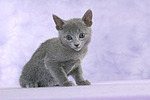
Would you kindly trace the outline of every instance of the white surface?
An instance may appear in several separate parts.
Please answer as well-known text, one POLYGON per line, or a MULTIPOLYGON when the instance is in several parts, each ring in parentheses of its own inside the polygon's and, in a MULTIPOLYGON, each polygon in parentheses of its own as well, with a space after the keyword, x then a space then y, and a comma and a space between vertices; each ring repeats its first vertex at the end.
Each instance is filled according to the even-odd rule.
POLYGON ((90 86, 83 86, 65 87, 57 87, 39 88, 32 88, 28 89, 16 88, 4 88, 0 89, 0 100, 5 100, 10 99, 19 100, 23 99, 24 100, 41 100, 60 99, 66 100, 73 99, 81 99, 81 100, 90 98, 91 99, 97 99, 95 100, 102 99, 118 99, 123 100, 125 99, 130 100, 127 98, 138 100, 146 100, 150 99, 150 80, 144 80, 142 81, 134 81, 116 82, 98 83, 93 84, 90 86))

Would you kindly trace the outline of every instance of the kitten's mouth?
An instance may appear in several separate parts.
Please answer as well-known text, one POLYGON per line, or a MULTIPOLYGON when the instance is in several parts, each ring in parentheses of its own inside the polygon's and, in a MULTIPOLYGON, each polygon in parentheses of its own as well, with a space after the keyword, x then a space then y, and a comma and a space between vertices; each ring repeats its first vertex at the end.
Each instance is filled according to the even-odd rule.
POLYGON ((81 47, 77 47, 73 48, 75 51, 80 51, 81 49, 81 47))

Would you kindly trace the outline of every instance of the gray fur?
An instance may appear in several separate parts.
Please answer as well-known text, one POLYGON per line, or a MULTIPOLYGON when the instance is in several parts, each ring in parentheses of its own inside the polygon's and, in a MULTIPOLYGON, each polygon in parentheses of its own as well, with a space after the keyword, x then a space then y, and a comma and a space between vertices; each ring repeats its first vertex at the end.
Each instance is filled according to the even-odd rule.
POLYGON ((82 60, 85 56, 87 52, 88 47, 87 47, 91 39, 91 35, 92 15, 92 11, 88 10, 84 15, 82 19, 78 18, 76 18, 68 20, 63 20, 58 17, 55 15, 53 15, 53 18, 56 24, 56 29, 57 29, 59 33, 59 37, 57 38, 50 39, 43 43, 41 45, 36 51, 31 58, 24 67, 22 73, 20 77, 20 83, 21 87, 27 88, 36 87, 60 86, 73 86, 74 84, 73 82, 69 81, 67 77, 70 75, 75 79, 77 85, 90 85, 90 83, 88 80, 84 80, 82 73, 81 62, 82 60), (84 36, 83 37, 85 38, 78 38, 80 37, 84 36), (70 35, 68 38, 67 38, 67 35, 70 35), (85 33, 86 34, 81 34, 81 33, 85 33), (69 41, 70 38, 71 35, 71 41, 70 39, 69 41))

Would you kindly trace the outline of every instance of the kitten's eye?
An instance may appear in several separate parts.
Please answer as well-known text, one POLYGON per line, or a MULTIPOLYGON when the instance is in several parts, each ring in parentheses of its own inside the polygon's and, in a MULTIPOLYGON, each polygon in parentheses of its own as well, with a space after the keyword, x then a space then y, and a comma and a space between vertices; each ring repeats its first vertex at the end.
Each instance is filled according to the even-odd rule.
POLYGON ((72 40, 72 37, 69 35, 67 35, 66 38, 68 40, 72 40))
POLYGON ((84 38, 85 36, 84 32, 83 34, 82 32, 79 36, 79 38, 84 38))

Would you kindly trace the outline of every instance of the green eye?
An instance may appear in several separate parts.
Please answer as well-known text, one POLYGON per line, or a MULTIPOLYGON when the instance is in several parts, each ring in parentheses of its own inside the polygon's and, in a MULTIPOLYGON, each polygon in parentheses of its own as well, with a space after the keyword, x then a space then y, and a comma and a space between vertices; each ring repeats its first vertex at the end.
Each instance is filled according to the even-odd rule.
POLYGON ((79 38, 84 38, 85 36, 84 32, 83 34, 82 32, 79 36, 79 38))
POLYGON ((67 35, 66 38, 68 40, 72 40, 72 37, 69 35, 67 35))

